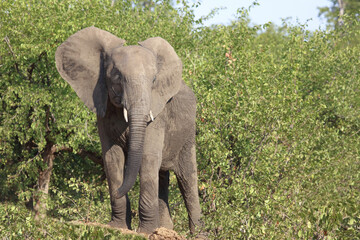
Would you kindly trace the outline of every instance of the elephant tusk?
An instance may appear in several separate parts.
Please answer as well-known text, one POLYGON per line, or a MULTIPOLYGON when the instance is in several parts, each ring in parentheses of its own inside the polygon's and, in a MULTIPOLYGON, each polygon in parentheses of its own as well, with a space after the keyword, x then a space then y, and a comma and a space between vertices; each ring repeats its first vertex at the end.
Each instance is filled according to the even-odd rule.
POLYGON ((152 122, 153 120, 154 122, 154 119, 151 109, 149 114, 152 122))
POLYGON ((124 107, 123 109, 123 113, 125 121, 128 122, 128 114, 126 108, 124 107))

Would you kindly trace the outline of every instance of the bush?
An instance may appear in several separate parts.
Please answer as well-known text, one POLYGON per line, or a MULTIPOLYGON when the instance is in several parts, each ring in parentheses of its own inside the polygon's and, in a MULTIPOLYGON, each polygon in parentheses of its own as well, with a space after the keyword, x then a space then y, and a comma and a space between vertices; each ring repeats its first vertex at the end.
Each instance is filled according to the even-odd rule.
POLYGON ((197 138, 201 193, 207 225, 216 239, 239 238, 270 239, 287 238, 295 236, 299 238, 354 238, 359 237, 359 164, 359 80, 358 76, 359 52, 358 46, 347 46, 347 38, 355 33, 350 29, 327 33, 319 31, 312 33, 300 26, 288 27, 285 31, 258 33, 259 25, 249 29, 240 19, 228 27, 220 27, 202 32, 201 49, 188 57, 189 61, 185 64, 199 100, 198 117, 198 134, 197 138))

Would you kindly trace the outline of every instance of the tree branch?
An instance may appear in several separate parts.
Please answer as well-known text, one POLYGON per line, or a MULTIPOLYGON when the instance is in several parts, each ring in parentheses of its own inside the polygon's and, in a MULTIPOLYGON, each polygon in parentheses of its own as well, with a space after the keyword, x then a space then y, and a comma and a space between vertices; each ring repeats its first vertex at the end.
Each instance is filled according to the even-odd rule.
POLYGON ((104 166, 103 162, 102 157, 98 156, 96 153, 84 150, 85 149, 81 149, 78 153, 81 157, 87 157, 95 163, 100 164, 103 168, 104 166))
POLYGON ((19 68, 19 66, 17 62, 16 61, 16 56, 14 52, 10 43, 10 40, 7 35, 6 37, 5 35, 4 40, 7 45, 12 56, 14 60, 14 66, 17 72, 23 77, 25 76, 21 73, 21 72, 19 68))
MULTIPOLYGON (((89 151, 82 149, 81 148, 78 152, 78 156, 79 155, 83 158, 87 157, 94 162, 94 163, 99 164, 103 167, 104 167, 103 161, 101 155, 100 157, 97 153, 89 151)), ((69 147, 58 147, 57 150, 57 152, 73 152, 73 148, 69 147)))
POLYGON ((45 56, 45 58, 47 53, 44 51, 42 52, 41 52, 36 61, 31 64, 28 68, 27 70, 28 74, 28 78, 31 83, 32 79, 32 75, 33 71, 35 68, 38 62, 40 62, 42 57, 45 56))

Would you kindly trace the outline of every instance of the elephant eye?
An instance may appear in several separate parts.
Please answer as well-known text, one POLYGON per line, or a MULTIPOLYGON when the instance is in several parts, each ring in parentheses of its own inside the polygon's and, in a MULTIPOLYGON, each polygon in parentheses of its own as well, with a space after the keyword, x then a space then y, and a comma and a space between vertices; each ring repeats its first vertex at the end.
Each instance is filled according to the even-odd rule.
POLYGON ((111 73, 111 77, 112 81, 117 83, 120 82, 121 78, 122 78, 122 74, 115 68, 114 67, 111 73))
POLYGON ((117 93, 112 85, 111 88, 113 92, 116 97, 120 97, 122 95, 118 93, 117 93))
POLYGON ((156 76, 155 76, 152 82, 154 83, 156 79, 156 76))
POLYGON ((121 78, 119 75, 120 74, 115 74, 114 76, 113 74, 112 80, 115 82, 119 82, 121 78))

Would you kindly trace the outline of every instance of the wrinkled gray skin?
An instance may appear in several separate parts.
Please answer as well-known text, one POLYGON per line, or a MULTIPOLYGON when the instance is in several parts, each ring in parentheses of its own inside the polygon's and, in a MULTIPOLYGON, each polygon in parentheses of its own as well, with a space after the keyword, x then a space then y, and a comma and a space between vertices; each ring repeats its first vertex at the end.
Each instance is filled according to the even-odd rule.
POLYGON ((195 150, 195 122, 196 100, 192 91, 187 87, 182 79, 182 63, 169 43, 160 37, 151 38, 139 43, 139 46, 123 46, 125 41, 107 32, 94 27, 90 27, 82 30, 69 37, 56 51, 56 66, 61 76, 69 83, 86 106, 97 114, 99 132, 105 169, 111 197, 112 219, 109 224, 115 227, 131 228, 131 211, 127 193, 134 184, 138 173, 140 177, 140 197, 139 206, 140 226, 139 231, 149 233, 161 226, 172 229, 173 225, 170 216, 168 202, 169 169, 175 173, 188 211, 190 232, 194 233, 196 226, 200 225, 200 209, 197 184, 197 172, 195 150), (124 109, 128 112, 128 123, 126 119, 124 109))

